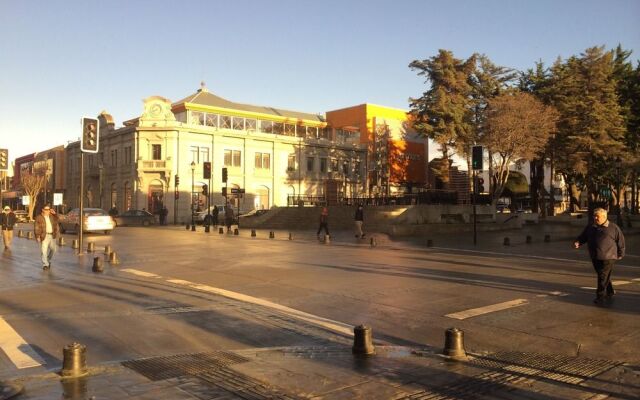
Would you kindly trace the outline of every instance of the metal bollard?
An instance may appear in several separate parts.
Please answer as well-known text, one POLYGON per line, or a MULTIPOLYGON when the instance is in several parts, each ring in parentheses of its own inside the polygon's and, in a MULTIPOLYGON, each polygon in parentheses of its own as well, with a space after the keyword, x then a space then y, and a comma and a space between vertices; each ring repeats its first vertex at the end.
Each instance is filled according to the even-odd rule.
POLYGON ((72 242, 72 248, 74 249, 78 249, 79 247, 79 243, 77 239, 74 239, 72 242))
POLYGON ((352 353, 355 355, 370 355, 375 354, 375 349, 372 340, 372 335, 371 328, 367 326, 363 325, 359 325, 354 328, 354 343, 352 349, 352 353))
POLYGON ((274 239, 275 237, 274 231, 270 231, 269 236, 270 239, 274 239))
POLYGON ((190 229, 190 224, 187 223, 185 226, 185 229, 188 230, 190 229))
POLYGON ((95 250, 95 246, 94 242, 88 242, 87 245, 87 252, 93 252, 95 250))
POLYGON ((288 239, 289 240, 293 240, 293 237, 291 232, 289 232, 288 239))
POLYGON ((527 235, 526 238, 526 242, 527 244, 531 244, 532 242, 532 237, 529 235, 527 235))
POLYGON ((86 347, 78 343, 75 342, 69 345, 68 345, 63 348, 63 367, 60 374, 64 377, 79 377, 87 374, 88 370, 86 364, 86 347))
POLYGON ((427 242, 427 247, 433 247, 433 241, 432 239, 428 239, 427 242))
POLYGON ((104 254, 109 256, 112 251, 111 245, 105 245, 104 250, 104 254))
POLYGON ((219 234, 224 234, 224 229, 225 228, 221 227, 219 229, 219 234))
POLYGON ((28 231, 27 234, 27 239, 33 239, 34 237, 33 231, 28 231))
POLYGON ((370 246, 372 247, 376 247, 377 245, 377 241, 375 237, 371 237, 370 242, 370 246))
POLYGON ((60 236, 58 239, 58 246, 64 246, 65 244, 65 242, 64 237, 60 236))
POLYGON ((239 235, 239 229, 237 228, 235 228, 233 232, 234 235, 239 235))
POLYGON ((103 272, 103 261, 101 257, 94 257, 92 269, 93 272, 103 272))
POLYGON ((549 233, 548 235, 547 233, 544 237, 544 241, 545 243, 549 243, 551 240, 549 233))
POLYGON ((445 344, 443 352, 444 355, 454 360, 462 360, 466 359, 466 353, 464 347, 464 332, 457 328, 448 328, 445 333, 445 344))
POLYGON ((21 229, 19 230, 18 231, 18 235, 16 235, 20 238, 23 238, 24 236, 23 230, 21 229))
POLYGON ((205 233, 209 233, 210 232, 210 228, 209 225, 206 225, 205 228, 205 233))
POLYGON ((115 252, 111 252, 109 256, 109 261, 110 263, 116 265, 114 264, 119 264, 120 262, 117 256, 117 253, 115 252))
POLYGON ((510 246, 510 239, 509 237, 505 237, 503 241, 503 245, 506 246, 510 246))
POLYGON ((195 224, 192 224, 191 227, 191 231, 194 232, 196 231, 196 227, 195 224))
POLYGON ((330 237, 327 233, 324 237, 324 243, 326 244, 330 244, 330 237))
POLYGON ((257 230, 253 229, 251 231, 251 237, 256 237, 256 231, 257 230))

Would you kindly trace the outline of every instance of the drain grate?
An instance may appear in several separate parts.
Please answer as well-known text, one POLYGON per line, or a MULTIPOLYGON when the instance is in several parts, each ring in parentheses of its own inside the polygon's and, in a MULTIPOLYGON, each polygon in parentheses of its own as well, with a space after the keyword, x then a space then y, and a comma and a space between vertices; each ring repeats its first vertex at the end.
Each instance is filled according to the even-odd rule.
POLYGON ((275 388, 267 386, 259 381, 247 376, 224 367, 215 370, 211 370, 205 373, 197 375, 199 378, 211 385, 219 387, 243 399, 252 400, 261 400, 265 399, 276 400, 296 400, 300 398, 280 391, 275 388))
POLYGON ((179 377, 187 375, 196 375, 228 365, 243 363, 249 360, 231 352, 217 351, 212 352, 185 354, 150 358, 126 361, 122 363, 125 367, 129 368, 154 381, 162 380, 179 377))
POLYGON ((543 378, 568 383, 577 384, 585 380, 596 376, 621 364, 615 361, 590 359, 558 355, 551 355, 535 353, 509 352, 499 352, 490 355, 474 358, 471 363, 484 367, 507 371, 518 374, 531 376, 537 379, 543 378))

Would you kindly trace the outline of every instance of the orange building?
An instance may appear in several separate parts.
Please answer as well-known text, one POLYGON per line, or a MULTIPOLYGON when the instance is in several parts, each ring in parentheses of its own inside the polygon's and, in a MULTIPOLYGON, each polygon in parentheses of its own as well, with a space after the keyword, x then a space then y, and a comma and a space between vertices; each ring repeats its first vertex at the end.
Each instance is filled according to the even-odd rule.
POLYGON ((413 188, 424 187, 427 183, 428 142, 426 138, 422 137, 412 128, 407 111, 388 107, 370 104, 363 104, 355 106, 326 112, 327 123, 334 128, 337 139, 343 130, 349 132, 360 131, 360 144, 366 144, 368 150, 367 171, 368 191, 370 195, 392 195, 398 193, 411 192, 413 188))

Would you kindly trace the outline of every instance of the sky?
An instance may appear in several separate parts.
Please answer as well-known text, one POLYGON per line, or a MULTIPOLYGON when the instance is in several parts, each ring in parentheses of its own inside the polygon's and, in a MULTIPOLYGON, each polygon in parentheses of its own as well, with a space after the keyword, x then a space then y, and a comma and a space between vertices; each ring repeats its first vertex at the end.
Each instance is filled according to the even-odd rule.
POLYGON ((95 117, 104 109, 112 115, 117 125, 142 113, 142 99, 159 94, 175 102, 195 92, 203 80, 210 92, 232 101, 313 113, 318 113, 364 103, 373 103, 408 110, 408 100, 428 89, 426 82, 407 66, 413 60, 431 58, 441 49, 451 50, 457 58, 466 58, 476 52, 486 54, 494 63, 520 70, 531 69, 538 60, 550 65, 559 57, 564 59, 593 46, 622 47, 631 51, 634 62, 640 58, 640 0, 460 0, 456 1, 408 0, 227 0, 177 1, 155 0, 0 0, 0 148, 9 148, 10 160, 79 139, 81 116, 95 117))

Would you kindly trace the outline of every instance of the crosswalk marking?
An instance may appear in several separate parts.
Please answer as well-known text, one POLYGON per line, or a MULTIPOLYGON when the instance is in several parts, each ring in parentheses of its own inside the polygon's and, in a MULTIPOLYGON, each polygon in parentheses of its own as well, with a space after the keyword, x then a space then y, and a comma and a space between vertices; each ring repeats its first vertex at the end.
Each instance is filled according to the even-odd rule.
POLYGON ((15 366, 19 369, 41 366, 46 362, 38 355, 14 329, 0 316, 0 347, 15 366))
POLYGON ((527 304, 529 300, 523 299, 518 299, 510 301, 477 308, 472 309, 444 315, 447 317, 462 320, 473 317, 489 313, 503 310, 520 306, 527 304))
POLYGON ((612 284, 615 286, 617 286, 629 284, 633 283, 631 281, 615 280, 616 281, 612 281, 612 284))
POLYGON ((160 276, 155 274, 137 270, 133 269, 122 269, 121 271, 130 273, 136 275, 146 277, 161 278, 160 276))

